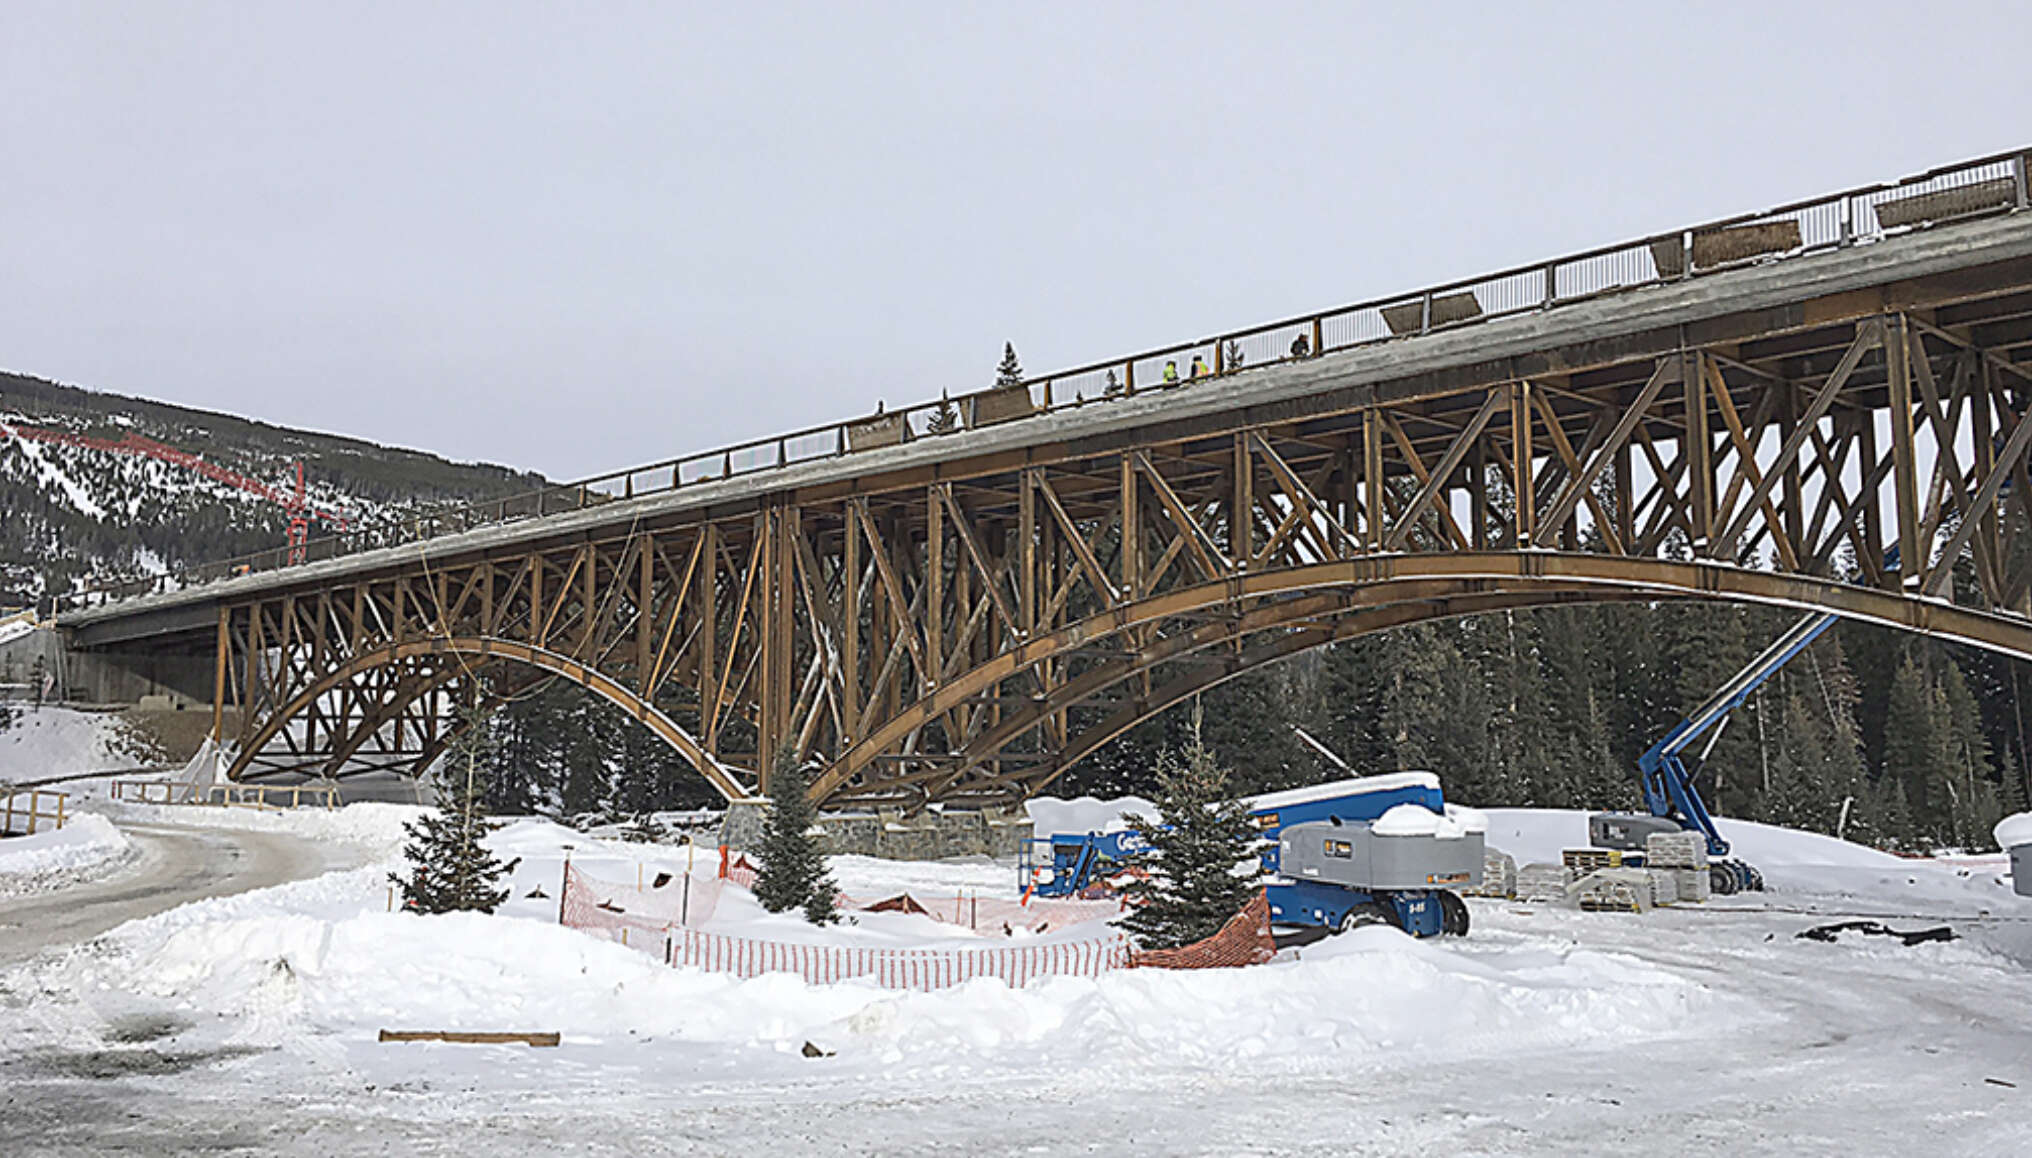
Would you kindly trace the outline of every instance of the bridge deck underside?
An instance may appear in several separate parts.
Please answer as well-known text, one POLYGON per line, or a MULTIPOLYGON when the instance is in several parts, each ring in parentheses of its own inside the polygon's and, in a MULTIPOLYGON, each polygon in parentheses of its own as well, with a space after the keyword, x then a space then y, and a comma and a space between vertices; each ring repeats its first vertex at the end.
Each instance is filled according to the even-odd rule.
POLYGON ((1038 790, 1121 730, 1225 678, 1325 643, 1434 617, 1588 600, 1735 598, 1825 608, 2032 656, 2031 479, 2032 259, 2013 259, 1794 303, 1378 381, 1331 384, 1306 397, 1253 406, 1239 374, 1232 411, 933 463, 425 561, 242 599, 222 608, 217 626, 220 704, 242 709, 235 776, 421 766, 445 750, 463 718, 447 704, 514 694, 535 679, 576 679, 655 729, 728 795, 767 791, 779 756, 818 767, 817 794, 836 802, 1007 801, 1038 790))

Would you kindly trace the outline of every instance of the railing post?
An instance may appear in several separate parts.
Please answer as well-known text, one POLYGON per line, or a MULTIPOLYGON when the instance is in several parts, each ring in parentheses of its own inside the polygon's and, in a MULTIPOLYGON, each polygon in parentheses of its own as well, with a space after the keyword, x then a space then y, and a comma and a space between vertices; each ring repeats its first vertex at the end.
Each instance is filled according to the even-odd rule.
POLYGON ((1221 375, 1224 371, 1225 342, 1217 337, 1214 341, 1214 362, 1213 371, 1215 375, 1221 375))
POLYGON ((2020 153, 2013 157, 2013 169, 2017 207, 2021 210, 2032 206, 2032 188, 2028 188, 2028 154, 2020 153))
POLYGON ((1433 303, 1433 294, 1428 290, 1421 298, 1421 311, 1420 334, 1428 333, 1430 329, 1433 303))
POLYGON ((1557 300, 1557 263, 1550 263, 1543 269, 1543 298, 1542 305, 1550 306, 1557 300))
POLYGON ((1844 196, 1841 202, 1838 247, 1843 248, 1851 246, 1854 240, 1854 220, 1853 216, 1854 200, 1853 196, 1844 196))
POLYGON ((1131 395, 1135 394, 1134 359, 1130 359, 1126 364, 1124 380, 1124 395, 1131 395))
POLYGON ((1323 317, 1315 316, 1311 321, 1311 355, 1316 356, 1323 352, 1324 348, 1323 335, 1323 317))

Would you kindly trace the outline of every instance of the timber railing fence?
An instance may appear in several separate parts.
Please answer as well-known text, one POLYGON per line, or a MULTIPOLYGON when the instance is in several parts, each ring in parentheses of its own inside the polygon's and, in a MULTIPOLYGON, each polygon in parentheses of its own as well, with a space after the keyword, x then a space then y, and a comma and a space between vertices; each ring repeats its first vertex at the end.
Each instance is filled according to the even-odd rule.
POLYGON ((0 835, 32 835, 38 832, 62 828, 67 822, 67 793, 43 790, 23 790, 17 791, 0 789, 0 796, 4 796, 4 804, 0 804, 0 835))
POLYGON ((1935 224, 2029 209, 2027 149, 1967 161, 1891 182, 1857 188, 1446 284, 1226 332, 1032 378, 1015 387, 986 389, 700 452, 501 499, 447 508, 394 525, 312 540, 303 548, 282 548, 76 593, 62 598, 59 609, 73 609, 291 565, 583 508, 992 425, 1271 365, 1570 304, 1648 286, 1667 284, 1756 263, 1799 258, 1865 244, 1935 224), (1178 381, 1164 380, 1166 362, 1178 365, 1178 381), (1189 374, 1195 356, 1208 368, 1202 377, 1189 374))

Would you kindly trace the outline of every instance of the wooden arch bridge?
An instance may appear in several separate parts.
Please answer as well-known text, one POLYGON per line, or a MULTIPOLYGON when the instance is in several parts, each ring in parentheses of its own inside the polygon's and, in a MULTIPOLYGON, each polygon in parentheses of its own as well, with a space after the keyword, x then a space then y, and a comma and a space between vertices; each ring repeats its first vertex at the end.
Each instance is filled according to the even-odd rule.
POLYGON ((305 564, 264 556, 78 600, 61 615, 73 648, 145 666, 176 654, 203 667, 234 779, 424 769, 457 731, 457 704, 558 676, 581 683, 653 728, 729 798, 768 792, 770 754, 787 747, 822 767, 813 792, 832 803, 1004 802, 1045 789, 1071 765, 1132 725, 1222 680, 1325 643, 1429 619, 1568 602, 1726 598, 1828 611, 2032 658, 2032 228, 2025 153, 2015 153, 1408 295, 1278 322, 956 399, 719 450, 434 518, 405 541, 319 540, 305 564), (1198 352, 1216 373, 1167 387, 1155 368, 1198 352))

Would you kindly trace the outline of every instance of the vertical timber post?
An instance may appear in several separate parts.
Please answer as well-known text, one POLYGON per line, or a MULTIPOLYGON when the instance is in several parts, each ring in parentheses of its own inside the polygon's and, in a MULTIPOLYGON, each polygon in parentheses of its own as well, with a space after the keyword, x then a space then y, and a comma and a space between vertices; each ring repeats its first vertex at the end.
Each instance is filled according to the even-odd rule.
POLYGON ((1687 464, 1688 495, 1692 520, 1692 551, 1696 558, 1709 556, 1714 529, 1714 481, 1711 457, 1712 450, 1705 377, 1701 370, 1699 353, 1682 347, 1680 356, 1685 428, 1682 456, 1687 464))
POLYGON ((841 616, 843 620, 841 665, 842 711, 844 734, 841 738, 842 751, 860 737, 859 699, 860 577, 860 529, 856 521, 853 500, 849 499, 842 509, 843 556, 841 616))
POLYGON ((1900 564, 1900 586, 1908 592, 1916 592, 1930 560, 1921 555, 1919 505, 1912 403, 1910 352, 1905 315, 1895 313, 1884 320, 1883 348, 1886 364, 1893 461, 1892 471, 1900 564))
POLYGON ((1385 504, 1382 496, 1383 474, 1380 409, 1374 405, 1363 413, 1362 539, 1367 553, 1376 553, 1382 547, 1385 504))
MULTIPOLYGON (((922 677, 926 692, 937 687, 944 669, 943 623, 946 601, 943 558, 943 542, 944 538, 943 511, 935 483, 926 488, 926 529, 925 566, 928 591, 925 614, 926 642, 930 668, 922 677)), ((964 624, 956 619, 956 630, 964 624)))
POLYGON ((1035 629, 1036 589, 1036 520, 1033 468, 1024 467, 1019 472, 1019 549, 1020 569, 1019 600, 1019 633, 1023 639, 1029 640, 1035 629))
POLYGON ((1515 534, 1517 550, 1529 550, 1535 535, 1535 499, 1533 484, 1532 420, 1530 410, 1530 383, 1526 380, 1519 380, 1511 385, 1512 414, 1513 492, 1515 503, 1515 534))
POLYGON ((1239 571, 1250 571, 1253 561, 1253 459, 1249 446, 1249 432, 1243 431, 1236 434, 1233 441, 1233 491, 1230 521, 1230 546, 1234 567, 1239 571))
POLYGON ((215 749, 224 744, 223 728, 224 699, 230 661, 230 611, 223 604, 219 610, 215 647, 215 663, 213 709, 211 736, 215 749))

